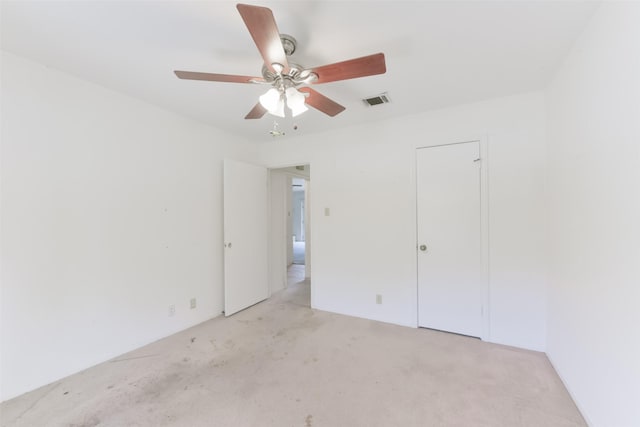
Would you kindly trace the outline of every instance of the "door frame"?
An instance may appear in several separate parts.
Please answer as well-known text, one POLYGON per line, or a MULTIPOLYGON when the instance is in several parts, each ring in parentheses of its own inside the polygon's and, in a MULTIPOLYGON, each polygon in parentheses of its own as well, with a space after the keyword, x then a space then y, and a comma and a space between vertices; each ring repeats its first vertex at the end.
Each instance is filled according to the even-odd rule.
POLYGON ((418 269, 418 220, 417 197, 418 191, 417 168, 417 150, 422 149, 466 143, 479 141, 480 159, 480 205, 481 227, 481 252, 483 296, 481 335, 481 340, 486 341, 491 341, 490 314, 490 292, 489 235, 489 138, 485 135, 475 137, 451 139, 440 142, 431 144, 425 143, 414 146, 413 159, 414 165, 413 178, 415 191, 414 208, 416 217, 415 240, 416 304, 416 327, 418 327, 419 306, 418 291, 419 284, 418 269))
MULTIPOLYGON (((311 179, 312 161, 301 160, 297 162, 275 163, 266 163, 262 165, 267 168, 268 174, 268 193, 271 194, 271 170, 294 167, 300 165, 309 165, 310 170, 307 188, 305 188, 305 207, 309 225, 308 231, 305 236, 306 245, 305 250, 305 273, 310 270, 307 263, 310 258, 311 239, 313 234, 313 211, 308 207, 312 205, 311 199, 311 179)), ((310 280, 310 304, 311 308, 315 308, 314 300, 314 289, 313 282, 310 280)), ((271 197, 269 197, 268 204, 268 216, 267 220, 269 224, 272 218, 271 197)), ((269 276, 271 279, 271 272, 274 267, 272 260, 269 257, 269 276)), ((269 231, 268 238, 269 245, 274 237, 269 231)), ((290 176, 305 177, 294 173, 288 173, 290 176)), ((286 264, 284 267, 286 274, 286 264)), ((270 285, 270 295, 271 293, 271 283, 270 285)), ((311 274, 308 275, 310 279, 311 274)))

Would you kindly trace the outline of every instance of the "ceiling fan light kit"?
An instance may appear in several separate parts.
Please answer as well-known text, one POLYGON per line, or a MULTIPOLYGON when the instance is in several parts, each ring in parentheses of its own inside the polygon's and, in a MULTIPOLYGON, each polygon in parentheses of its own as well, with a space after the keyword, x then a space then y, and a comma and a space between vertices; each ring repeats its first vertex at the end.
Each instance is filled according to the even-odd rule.
MULTIPOLYGON (((305 95, 297 90, 295 87, 298 84, 291 78, 278 75, 276 79, 273 83, 273 87, 269 89, 266 93, 259 97, 260 104, 271 114, 280 117, 285 117, 284 108, 286 99, 286 105, 291 111, 293 118, 308 110, 305 104, 305 95)), ((273 67, 277 69, 278 67, 273 67)))
POLYGON ((256 77, 183 71, 175 71, 176 76, 181 79, 239 83, 262 84, 271 85, 270 89, 259 97, 259 101, 245 117, 245 119, 258 119, 269 113, 278 117, 285 117, 285 103, 294 118, 308 110, 308 105, 332 117, 345 110, 343 106, 305 85, 332 82, 386 73, 385 54, 380 53, 327 65, 307 69, 297 64, 289 63, 287 57, 293 54, 297 47, 297 41, 291 36, 279 33, 272 11, 266 7, 238 4, 237 8, 263 59, 262 77, 256 77))
POLYGON ((271 114, 280 117, 285 117, 284 110, 284 103, 281 92, 274 88, 270 88, 266 93, 259 97, 259 101, 262 106, 271 114))
POLYGON ((293 87, 288 87, 285 92, 287 100, 287 105, 291 111, 293 118, 297 116, 308 110, 305 104, 305 95, 304 95, 293 87))

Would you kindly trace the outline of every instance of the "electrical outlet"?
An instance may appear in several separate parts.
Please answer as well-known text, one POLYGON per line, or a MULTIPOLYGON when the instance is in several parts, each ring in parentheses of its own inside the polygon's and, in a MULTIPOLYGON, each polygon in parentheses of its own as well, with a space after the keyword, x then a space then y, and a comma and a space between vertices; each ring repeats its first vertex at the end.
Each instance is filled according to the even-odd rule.
POLYGON ((169 306, 168 311, 168 316, 171 317, 175 315, 175 304, 174 306, 173 304, 169 306))
POLYGON ((191 298, 190 303, 190 307, 191 309, 195 309, 197 304, 196 298, 191 298))
POLYGON ((376 304, 382 304, 382 295, 378 294, 376 296, 376 304))

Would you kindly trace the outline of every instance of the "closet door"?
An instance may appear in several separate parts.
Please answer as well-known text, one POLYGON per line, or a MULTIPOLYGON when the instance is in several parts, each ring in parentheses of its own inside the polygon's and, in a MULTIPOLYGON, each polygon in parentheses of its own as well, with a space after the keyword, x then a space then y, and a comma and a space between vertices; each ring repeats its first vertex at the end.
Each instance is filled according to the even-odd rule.
POLYGON ((478 337, 482 336, 482 323, 485 286, 483 278, 482 258, 481 205, 481 182, 478 141, 417 149, 417 220, 418 307, 418 326, 478 337))

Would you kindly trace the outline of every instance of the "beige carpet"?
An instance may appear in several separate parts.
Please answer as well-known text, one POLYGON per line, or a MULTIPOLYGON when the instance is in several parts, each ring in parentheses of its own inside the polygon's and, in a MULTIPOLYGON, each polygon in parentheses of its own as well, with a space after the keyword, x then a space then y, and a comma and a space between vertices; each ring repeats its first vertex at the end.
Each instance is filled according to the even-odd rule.
POLYGON ((424 329, 413 329, 312 310, 308 306, 310 286, 302 281, 268 300, 229 318, 217 318, 2 404, 2 426, 316 426, 546 426, 585 426, 584 422, 544 354, 485 343, 478 340, 424 329))

